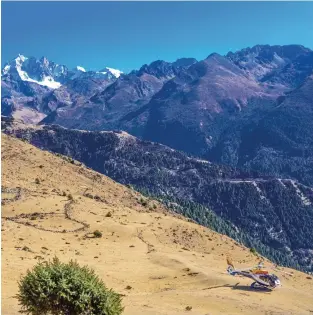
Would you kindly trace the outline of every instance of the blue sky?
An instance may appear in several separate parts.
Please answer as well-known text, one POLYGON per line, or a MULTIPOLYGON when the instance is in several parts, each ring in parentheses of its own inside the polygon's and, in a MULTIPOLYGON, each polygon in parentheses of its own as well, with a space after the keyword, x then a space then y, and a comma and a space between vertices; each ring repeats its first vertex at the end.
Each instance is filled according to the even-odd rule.
POLYGON ((7 61, 13 59, 18 53, 38 57, 45 56, 50 60, 72 67, 79 65, 91 70, 98 70, 106 66, 120 69, 126 72, 158 59, 173 61, 181 57, 194 57, 202 60, 214 51, 223 54, 257 44, 300 44, 313 49, 313 2, 61 2, 57 2, 2 2, 2 65, 7 61))

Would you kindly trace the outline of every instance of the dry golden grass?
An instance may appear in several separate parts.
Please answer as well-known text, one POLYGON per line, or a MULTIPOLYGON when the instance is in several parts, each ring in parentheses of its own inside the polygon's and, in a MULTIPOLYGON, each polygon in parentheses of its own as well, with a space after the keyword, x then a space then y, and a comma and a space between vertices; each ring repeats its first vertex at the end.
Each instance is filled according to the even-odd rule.
POLYGON ((170 214, 161 205, 154 201, 148 201, 149 205, 157 204, 157 209, 152 211, 140 205, 141 195, 117 183, 82 166, 72 164, 61 158, 40 150, 19 140, 2 135, 2 187, 4 187, 2 213, 2 314, 17 315, 20 308, 14 296, 17 292, 17 280, 40 259, 50 259, 55 255, 64 261, 75 259, 81 264, 87 264, 95 269, 109 287, 124 295, 125 315, 178 315, 187 313, 195 315, 235 314, 300 315, 313 314, 313 280, 308 279, 306 274, 282 268, 283 271, 293 272, 292 276, 279 272, 275 272, 282 280, 283 287, 273 292, 253 291, 249 288, 251 282, 247 279, 231 277, 226 272, 226 257, 230 255, 235 265, 248 266, 256 264, 258 259, 250 253, 248 249, 238 245, 229 238, 170 214), (96 230, 102 231, 102 238, 93 238, 91 233, 96 230), (97 196, 100 201, 86 197, 86 193, 97 196))

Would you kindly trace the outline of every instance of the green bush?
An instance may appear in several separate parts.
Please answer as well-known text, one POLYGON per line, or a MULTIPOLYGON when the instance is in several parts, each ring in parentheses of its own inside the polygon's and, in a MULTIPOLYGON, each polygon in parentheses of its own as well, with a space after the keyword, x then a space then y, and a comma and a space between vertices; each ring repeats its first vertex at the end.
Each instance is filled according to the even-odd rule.
POLYGON ((257 252, 255 248, 250 248, 250 252, 255 255, 257 255, 257 252))
POLYGON ((94 236, 94 237, 99 238, 103 237, 102 236, 102 233, 98 230, 96 230, 93 232, 94 236))
POLYGON ((142 206, 146 207, 148 204, 148 202, 142 198, 141 197, 139 201, 142 206))
POLYGON ((19 281, 19 293, 17 297, 24 313, 35 315, 47 314, 58 315, 120 315, 124 309, 121 303, 121 296, 110 289, 106 288, 105 284, 95 274, 93 270, 86 266, 80 267, 76 262, 72 261, 66 264, 61 262, 55 257, 52 262, 40 262, 19 281))

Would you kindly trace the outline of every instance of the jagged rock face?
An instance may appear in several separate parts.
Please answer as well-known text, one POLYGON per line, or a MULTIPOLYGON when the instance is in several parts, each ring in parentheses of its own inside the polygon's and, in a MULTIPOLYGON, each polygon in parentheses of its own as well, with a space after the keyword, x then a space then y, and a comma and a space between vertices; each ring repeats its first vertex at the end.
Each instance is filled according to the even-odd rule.
POLYGON ((271 46, 269 45, 258 45, 251 48, 246 48, 234 53, 230 52, 226 56, 242 69, 258 80, 261 80, 269 76, 276 75, 286 67, 296 64, 304 58, 312 53, 312 51, 300 45, 271 46))
POLYGON ((158 61, 144 66, 138 71, 134 71, 129 75, 124 75, 121 71, 107 67, 100 71, 88 71, 79 66, 72 70, 49 61, 44 57, 39 60, 33 57, 27 58, 23 56, 19 56, 2 69, 2 94, 3 114, 10 114, 18 118, 23 117, 27 122, 39 123, 38 119, 32 120, 35 114, 44 119, 43 123, 56 123, 71 127, 99 130, 103 129, 118 128, 124 116, 146 104, 154 94, 160 90, 165 82, 173 77, 180 70, 188 67, 197 60, 190 58, 180 59, 173 63, 158 61), (25 97, 33 97, 23 104, 25 97), (30 111, 34 114, 29 115, 30 111))
POLYGON ((294 89, 298 87, 312 74, 313 70, 313 52, 311 51, 300 55, 292 60, 292 62, 287 63, 283 68, 273 72, 266 76, 262 78, 262 81, 271 84, 271 88, 280 87, 284 87, 288 89, 294 89))
MULTIPOLYGON (((282 257, 288 257, 297 260, 304 268, 311 268, 313 257, 309 255, 313 242, 313 235, 310 227, 313 223, 313 196, 312 189, 290 178, 266 176, 256 172, 239 170, 191 157, 160 144, 140 140, 124 132, 116 132, 108 131, 96 132, 72 130, 53 125, 47 126, 28 126, 8 118, 2 117, 2 129, 5 133, 13 135, 26 140, 40 148, 67 155, 82 162, 97 171, 109 176, 123 184, 132 184, 164 198, 170 197, 183 202, 200 204, 211 209, 222 218, 229 221, 245 233, 282 257), (306 252, 305 259, 302 252, 306 252)), ((203 224, 208 224, 204 219, 205 213, 189 213, 192 218, 203 224)))
POLYGON ((22 69, 26 72, 29 77, 39 82, 43 81, 45 77, 49 76, 53 78, 57 82, 61 84, 65 83, 68 78, 69 74, 68 68, 63 65, 59 65, 53 62, 51 62, 45 57, 43 57, 39 60, 33 57, 26 59, 22 65, 22 69))
POLYGON ((73 128, 92 130, 104 130, 117 129, 132 130, 133 133, 140 135, 148 117, 145 115, 138 116, 138 114, 144 111, 145 107, 153 96, 162 88, 164 84, 175 76, 178 72, 188 68, 191 64, 195 63, 195 59, 190 58, 180 59, 173 63, 169 63, 164 61, 158 61, 154 62, 149 65, 144 65, 139 71, 133 71, 128 75, 122 75, 113 83, 103 90, 96 93, 81 105, 67 110, 63 108, 55 113, 53 113, 42 122, 44 123, 54 123, 73 128), (74 120, 73 117, 80 118, 74 120))
POLYGON ((5 114, 9 113, 18 118, 22 118, 26 121, 37 123, 47 115, 61 107, 72 106, 79 106, 87 102, 91 96, 100 91, 116 80, 116 78, 120 76, 121 72, 115 69, 107 68, 100 72, 88 71, 80 67, 70 71, 66 66, 54 63, 43 57, 39 60, 33 57, 27 58, 24 56, 20 55, 2 68, 2 80, 1 84, 2 92, 2 113, 5 114), (29 98, 25 103, 25 97, 29 98))
POLYGON ((33 57, 28 58, 20 54, 18 57, 6 65, 2 71, 2 76, 4 81, 9 82, 13 81, 14 82, 32 82, 45 87, 52 89, 60 87, 68 78, 69 74, 67 67, 60 65, 54 63, 47 60, 47 58, 43 57, 39 60, 33 57))
POLYGON ((167 80, 172 78, 176 76, 180 71, 188 68, 193 64, 197 62, 197 60, 193 58, 182 58, 172 63, 163 61, 164 60, 158 60, 153 62, 149 65, 144 65, 138 70, 140 71, 134 71, 133 73, 139 76, 143 75, 144 74, 149 74, 154 76, 162 80, 167 80))
POLYGON ((91 78, 100 79, 98 78, 109 80, 118 78, 122 72, 118 70, 110 68, 106 68, 100 71, 87 71, 83 68, 79 66, 72 70, 68 69, 66 66, 57 64, 55 62, 49 61, 45 56, 40 59, 33 57, 28 58, 20 54, 17 58, 13 59, 10 63, 6 64, 2 70, 2 77, 4 81, 16 81, 33 82, 43 86, 46 86, 51 89, 55 89, 69 81, 79 78, 91 78))
POLYGON ((102 130, 119 129, 120 123, 124 116, 148 102, 151 96, 162 87, 162 81, 153 76, 146 74, 139 77, 134 75, 125 75, 121 77, 103 91, 95 93, 89 100, 85 99, 80 103, 68 108, 62 108, 52 113, 41 122, 43 123, 55 123, 72 128, 92 130, 102 130))

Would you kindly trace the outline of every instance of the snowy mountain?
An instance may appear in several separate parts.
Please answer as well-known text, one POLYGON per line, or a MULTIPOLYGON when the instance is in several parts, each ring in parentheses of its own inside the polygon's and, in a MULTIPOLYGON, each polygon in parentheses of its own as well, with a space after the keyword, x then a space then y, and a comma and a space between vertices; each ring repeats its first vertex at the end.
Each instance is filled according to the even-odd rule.
POLYGON ((85 68, 81 67, 82 66, 77 66, 76 69, 77 71, 86 72, 85 68))
POLYGON ((29 82, 35 83, 53 89, 59 88, 62 84, 66 78, 68 73, 68 69, 64 66, 56 64, 53 62, 49 62, 44 56, 39 60, 33 57, 28 58, 20 54, 19 56, 6 65, 2 71, 2 75, 3 79, 9 79, 19 81, 19 80, 29 82))
POLYGON ((78 78, 88 78, 86 77, 100 78, 110 80, 114 80, 120 77, 120 75, 124 73, 123 72, 119 70, 107 67, 99 71, 92 71, 86 70, 84 67, 78 66, 77 67, 73 69, 71 74, 68 78, 72 80, 78 78))
POLYGON ((8 115, 21 118, 25 121, 36 123, 45 118, 46 115, 61 107, 87 103, 89 98, 95 94, 103 90, 120 76, 122 72, 118 70, 110 68, 106 68, 100 71, 88 71, 80 65, 71 70, 67 67, 50 61, 44 57, 37 59, 34 57, 26 57, 22 55, 18 55, 17 57, 5 65, 1 72, 2 109, 2 113, 8 115))
POLYGON ((7 81, 21 81, 35 83, 39 85, 47 87, 51 89, 57 89, 70 80, 80 77, 94 77, 113 80, 119 77, 123 73, 119 70, 107 67, 100 71, 86 71, 86 69, 78 65, 74 70, 69 70, 66 66, 57 64, 48 60, 45 56, 40 59, 36 59, 35 57, 26 57, 22 55, 18 55, 15 59, 5 65, 1 73, 2 75, 2 80, 7 81))
MULTIPOLYGON (((313 72, 313 51, 300 45, 271 46, 267 45, 258 45, 223 55, 211 54, 206 59, 198 61, 192 58, 181 58, 174 62, 159 60, 144 65, 139 69, 123 75, 121 71, 107 67, 97 71, 90 71, 81 65, 72 70, 49 61, 45 58, 38 59, 20 56, 4 67, 2 71, 2 114, 21 117, 17 112, 26 108, 35 110, 44 123, 54 123, 70 128, 96 130, 122 129, 142 138, 162 143, 195 155, 203 156, 210 153, 220 140, 229 125, 239 115, 250 115, 250 109, 257 108, 258 113, 269 106, 275 106, 277 98, 285 97, 288 93, 302 85, 313 72)), ((34 116, 28 113, 26 118, 34 116)), ((233 160, 231 153, 228 160, 233 160)))
POLYGON ((115 77, 115 78, 119 78, 122 73, 123 75, 123 72, 119 70, 107 67, 104 68, 104 69, 96 73, 101 73, 105 75, 111 75, 115 77))

